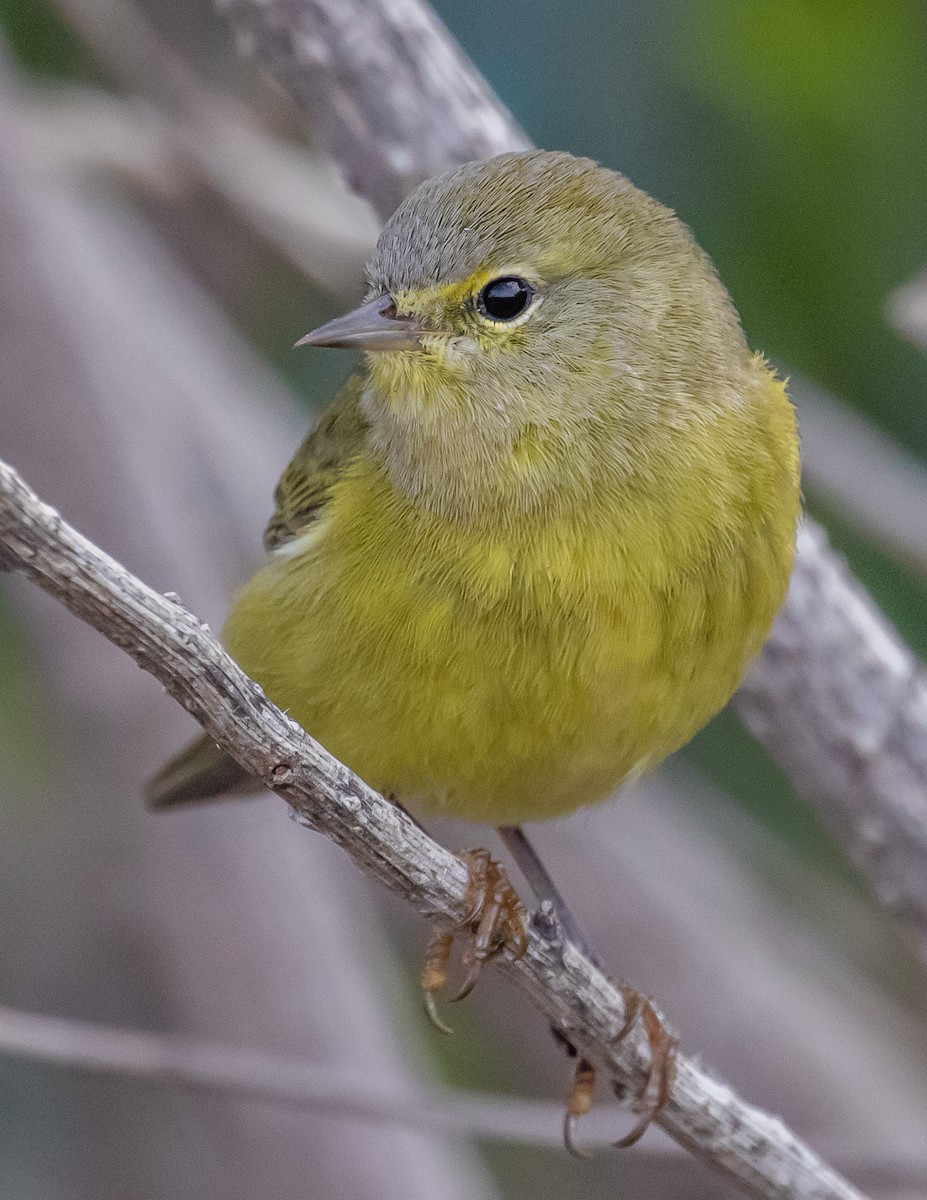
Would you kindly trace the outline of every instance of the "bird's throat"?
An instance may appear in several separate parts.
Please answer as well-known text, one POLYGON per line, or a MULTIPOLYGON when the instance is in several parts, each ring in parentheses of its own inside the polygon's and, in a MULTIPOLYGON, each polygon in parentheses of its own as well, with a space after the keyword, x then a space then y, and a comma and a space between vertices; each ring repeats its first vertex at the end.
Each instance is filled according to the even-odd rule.
POLYGON ((393 391, 387 396, 371 382, 364 394, 364 407, 370 423, 372 448, 398 491, 428 511, 453 519, 491 519, 502 508, 510 513, 539 502, 539 482, 527 463, 520 462, 519 449, 526 433, 510 411, 463 396, 457 388, 432 388, 427 395, 416 389, 393 391))

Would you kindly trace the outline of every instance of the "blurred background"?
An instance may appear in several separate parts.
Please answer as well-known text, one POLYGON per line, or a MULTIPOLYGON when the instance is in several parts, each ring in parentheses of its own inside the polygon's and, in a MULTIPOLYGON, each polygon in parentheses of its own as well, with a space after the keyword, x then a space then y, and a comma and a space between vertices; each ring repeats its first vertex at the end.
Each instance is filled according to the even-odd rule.
MULTIPOLYGON (((294 340, 357 298, 377 220, 342 182, 290 100, 237 53, 229 28, 205 0, 0 0, 0 453, 85 533, 158 588, 170 589, 218 628, 231 591, 256 564, 274 482, 306 424, 353 365, 346 353, 291 352, 294 340)), ((926 8, 917 0, 577 0, 572 4, 441 0, 436 9, 535 142, 597 157, 676 209, 716 261, 753 342, 790 373, 804 431, 807 504, 914 650, 927 653, 927 281, 926 8)), ((494 977, 452 1015, 456 1036, 442 1040, 420 1015, 416 982, 427 929, 369 887, 340 852, 290 823, 274 798, 159 816, 142 811, 139 785, 193 726, 151 679, 34 589, 0 578, 0 1005, 117 1026, 183 1034, 314 1063, 400 1093, 560 1099, 570 1068, 536 1013, 494 977)), ((608 964, 657 999, 689 1052, 698 1053, 753 1101, 773 1109, 873 1196, 927 1198, 927 1009, 925 965, 782 775, 728 711, 655 777, 608 806, 535 831, 539 847, 608 964)), ((500 1138, 462 1118, 442 1129, 412 1116, 321 1102, 302 1110, 41 1065, 0 1053, 0 1195, 25 1200, 134 1197, 320 1197, 713 1197, 729 1193, 655 1131, 636 1150, 576 1164, 559 1150, 554 1109, 524 1109, 528 1133, 500 1138)), ((485 834, 446 824, 435 832, 456 848, 485 840, 485 834)), ((596 1114, 594 1129, 619 1135, 628 1120, 616 1109, 596 1114)))

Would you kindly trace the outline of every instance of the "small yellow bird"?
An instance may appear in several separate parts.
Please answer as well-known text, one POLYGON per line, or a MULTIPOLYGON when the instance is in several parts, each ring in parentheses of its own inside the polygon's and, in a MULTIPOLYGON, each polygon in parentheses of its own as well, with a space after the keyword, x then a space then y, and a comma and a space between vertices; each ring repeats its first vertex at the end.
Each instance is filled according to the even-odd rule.
MULTIPOLYGON (((568 154, 536 151, 466 165, 418 186, 384 227, 370 267, 368 302, 302 339, 308 345, 361 347, 367 359, 298 450, 280 481, 266 538, 269 559, 237 596, 223 636, 231 653, 281 707, 373 786, 408 806, 505 826, 559 816, 607 796, 690 739, 728 701, 764 640, 789 584, 800 504, 797 423, 783 383, 746 342, 735 311, 707 256, 674 214, 617 173, 568 154)), ((149 788, 151 803, 164 806, 240 787, 242 771, 205 737, 163 770, 149 788)))
MULTIPOLYGON (((360 346, 368 359, 298 450, 276 489, 277 508, 265 536, 269 559, 237 596, 223 636, 229 651, 280 706, 373 786, 409 805, 499 825, 556 817, 606 796, 689 740, 728 700, 766 636, 789 582, 799 509, 798 446, 794 413, 783 384, 745 341, 734 307, 708 259, 676 216, 618 174, 570 154, 537 151, 469 164, 419 186, 386 224, 370 267, 368 303, 302 339, 308 345, 360 346)), ((203 738, 153 782, 148 796, 158 806, 198 798, 239 783, 241 771, 203 738)))

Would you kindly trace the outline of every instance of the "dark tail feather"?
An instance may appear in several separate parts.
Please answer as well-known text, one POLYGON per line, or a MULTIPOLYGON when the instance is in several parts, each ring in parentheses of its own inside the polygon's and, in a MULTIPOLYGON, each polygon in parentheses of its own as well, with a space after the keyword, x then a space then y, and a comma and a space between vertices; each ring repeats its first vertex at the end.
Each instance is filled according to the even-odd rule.
POLYGON ((217 798, 230 794, 239 794, 259 790, 261 785, 230 757, 217 747, 208 735, 203 735, 170 760, 149 782, 144 791, 145 802, 151 808, 159 810, 217 798))

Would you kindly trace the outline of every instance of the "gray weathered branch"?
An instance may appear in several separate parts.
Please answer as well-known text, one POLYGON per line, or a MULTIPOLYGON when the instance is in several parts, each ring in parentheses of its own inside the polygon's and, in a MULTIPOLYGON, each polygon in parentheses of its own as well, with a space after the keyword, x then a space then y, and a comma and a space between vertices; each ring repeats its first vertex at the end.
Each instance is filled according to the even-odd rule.
MULTIPOLYGON (((562 1105, 550 1100, 532 1101, 477 1092, 413 1086, 401 1078, 374 1078, 368 1070, 323 1063, 301 1061, 289 1056, 184 1037, 127 1029, 0 1006, 0 1054, 55 1066, 117 1076, 151 1084, 233 1096, 333 1114, 372 1123, 552 1149, 562 1149, 562 1105)), ((905 1153, 883 1145, 861 1147, 857 1139, 828 1137, 829 1156, 869 1175, 879 1173, 900 1184, 918 1184, 927 1174, 927 1149, 905 1153)), ((597 1108, 584 1122, 585 1144, 606 1147, 615 1139, 614 1105, 597 1108)), ((683 1148, 662 1136, 650 1138, 636 1153, 659 1159, 680 1158, 683 1148)))
MULTIPOLYGON (((66 1068, 113 1075, 138 1081, 295 1107, 367 1122, 558 1149, 562 1148, 562 1106, 553 1101, 533 1101, 411 1085, 405 1078, 384 1076, 352 1065, 299 1060, 283 1054, 146 1031, 131 1030, 0 1006, 0 1053, 66 1068)), ((605 1106, 597 1112, 599 1136, 593 1141, 604 1147, 615 1139, 615 1106, 605 1106)), ((658 1152, 678 1154, 678 1146, 661 1137, 658 1152)), ((588 1121, 583 1133, 590 1145, 588 1121)))
MULTIPOLYGON (((429 918, 457 923, 467 917, 466 870, 462 862, 429 838, 413 821, 336 760, 266 698, 260 688, 229 658, 211 632, 180 604, 152 590, 67 525, 53 509, 39 500, 10 466, 0 462, 0 565, 26 575, 120 647, 156 678, 250 772, 287 800, 300 821, 334 839, 365 871, 429 918)), ((675 1139, 753 1195, 784 1200, 859 1200, 860 1195, 777 1119, 749 1105, 681 1054, 669 1100, 658 1121, 675 1139)), ((548 913, 532 918, 528 950, 520 961, 500 964, 552 1024, 563 1030, 577 1047, 619 1082, 627 1095, 639 1095, 646 1075, 648 1047, 642 1030, 614 1045, 625 1016, 621 992, 584 956, 563 940, 548 913)))
POLYGON ((860 413, 794 373, 789 378, 789 392, 797 408, 801 432, 803 480, 812 493, 827 500, 865 536, 927 578, 927 468, 918 457, 860 413))
MULTIPOLYGON (((737 705, 749 727, 789 775, 796 789, 821 813, 849 855, 865 873, 877 895, 909 922, 922 960, 927 960, 927 724, 923 699, 927 690, 921 670, 868 595, 858 588, 821 533, 811 522, 800 546, 793 588, 771 643, 756 663, 737 705)), ((245 43, 308 111, 351 183, 384 217, 422 176, 462 161, 525 146, 524 136, 438 20, 420 0, 217 0, 245 43)))
POLYGON ((838 834, 856 865, 868 876, 882 902, 903 917, 916 934, 921 955, 927 959, 927 673, 827 543, 823 530, 809 523, 799 536, 799 565, 792 582, 790 596, 758 663, 737 697, 737 707, 746 724, 786 770, 799 791, 815 798, 820 812, 838 834))
POLYGON ((237 29, 241 46, 257 56, 313 118, 314 129, 330 148, 352 187, 368 200, 382 217, 389 216, 413 185, 451 165, 530 146, 527 138, 434 14, 417 0, 348 0, 216 0, 237 29))

